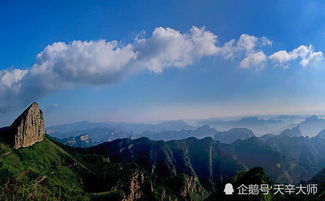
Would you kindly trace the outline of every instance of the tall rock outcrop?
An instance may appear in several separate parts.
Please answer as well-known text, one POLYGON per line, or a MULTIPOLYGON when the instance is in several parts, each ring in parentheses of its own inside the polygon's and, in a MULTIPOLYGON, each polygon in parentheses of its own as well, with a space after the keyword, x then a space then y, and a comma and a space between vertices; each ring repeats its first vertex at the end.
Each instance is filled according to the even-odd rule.
POLYGON ((9 134, 14 148, 17 149, 21 147, 28 147, 34 144, 43 140, 44 138, 45 133, 44 124, 43 113, 40 109, 37 103, 34 102, 15 120, 9 128, 9 134))

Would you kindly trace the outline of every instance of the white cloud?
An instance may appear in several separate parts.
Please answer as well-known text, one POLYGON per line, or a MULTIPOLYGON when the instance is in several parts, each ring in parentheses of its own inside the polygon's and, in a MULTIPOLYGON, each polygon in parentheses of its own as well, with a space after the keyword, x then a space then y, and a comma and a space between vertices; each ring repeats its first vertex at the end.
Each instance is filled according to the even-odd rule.
POLYGON ((281 64, 283 64, 293 59, 291 55, 286 51, 285 50, 281 50, 277 52, 276 52, 269 57, 272 61, 277 62, 281 64))
POLYGON ((272 46, 273 43, 274 42, 265 37, 262 37, 260 38, 259 39, 262 46, 272 46))
POLYGON ((210 56, 215 54, 218 50, 217 45, 216 47, 217 36, 203 28, 192 27, 189 34, 181 34, 180 32, 170 28, 165 28, 159 27, 154 30, 151 38, 147 38, 137 39, 134 45, 134 49, 138 54, 138 61, 144 66, 148 69, 157 72, 162 72, 164 68, 169 67, 184 67, 192 64, 198 59, 204 56, 210 56))
POLYGON ((301 46, 289 52, 282 50, 275 53, 267 57, 262 49, 268 46, 272 46, 272 41, 264 37, 257 37, 243 33, 237 40, 233 39, 221 45, 217 45, 218 36, 204 28, 192 27, 189 32, 185 33, 169 28, 158 27, 152 33, 150 37, 144 37, 144 34, 140 35, 127 45, 117 41, 107 41, 103 40, 93 41, 72 41, 71 43, 57 42, 48 46, 36 56, 36 62, 31 68, 25 69, 8 69, 0 71, 0 112, 13 109, 30 103, 49 93, 81 85, 94 85, 113 84, 121 81, 124 77, 130 73, 142 70, 147 70, 156 73, 161 73, 167 68, 184 68, 195 63, 203 57, 212 56, 219 56, 224 59, 238 62, 241 68, 251 68, 260 69, 268 64, 269 59, 274 63, 278 65, 287 65, 290 61, 298 60, 302 66, 308 66, 317 61, 323 60, 323 56, 322 52, 315 52, 312 47, 301 46))
POLYGON ((257 44, 258 40, 259 39, 254 36, 251 36, 247 34, 242 34, 239 39, 237 45, 240 50, 245 50, 243 51, 249 52, 254 51, 255 48, 257 44))
POLYGON ((265 37, 260 38, 246 34, 242 34, 238 40, 233 39, 228 42, 227 42, 220 48, 218 53, 225 59, 228 59, 233 60, 242 58, 241 62, 240 63, 240 67, 244 68, 248 68, 252 67, 258 69, 263 68, 267 60, 267 58, 263 50, 259 49, 268 46, 272 46, 272 41, 271 41, 265 37))
POLYGON ((37 99, 48 93, 80 85, 89 85, 112 84, 118 82, 125 77, 128 73, 142 69, 147 69, 156 73, 161 72, 168 67, 179 67, 183 68, 192 64, 199 59, 205 56, 215 55, 218 50, 216 44, 217 40, 217 36, 203 28, 192 27, 188 33, 182 33, 174 29, 158 27, 154 30, 151 37, 147 38, 136 38, 133 43, 123 45, 116 41, 107 41, 103 40, 93 41, 74 41, 70 43, 57 42, 50 45, 37 55, 35 64, 27 70, 16 69, 0 71, 0 112, 16 106, 21 106, 37 99))
MULTIPOLYGON (((257 49, 260 48, 267 46, 272 46, 272 41, 271 41, 265 37, 257 38, 257 37, 246 34, 242 34, 238 40, 233 39, 228 42, 225 43, 220 49, 220 55, 221 55, 226 59, 232 59, 240 57, 244 55, 248 55, 252 53, 257 51, 257 49)), ((262 50, 258 50, 260 52, 262 52, 262 50)))
POLYGON ((6 70, 0 71, 0 73, 1 83, 9 88, 11 88, 23 78, 27 71, 28 70, 14 69, 11 71, 6 70))
POLYGON ((59 42, 53 44, 46 47, 42 52, 37 55, 36 64, 30 69, 31 76, 51 76, 61 82, 76 84, 80 83, 87 84, 108 83, 113 82, 117 79, 127 70, 129 62, 136 60, 136 53, 131 45, 122 46, 120 47, 117 41, 113 41, 107 42, 103 40, 97 41, 74 41, 70 44, 59 42))
POLYGON ((266 60, 267 62, 267 57, 263 52, 259 51, 259 52, 252 53, 250 54, 240 62, 240 67, 245 68, 254 67, 258 69, 264 67, 266 60))
POLYGON ((292 51, 288 52, 285 50, 281 50, 272 54, 269 57, 274 64, 281 66, 287 67, 288 63, 288 62, 296 60, 300 63, 301 66, 306 67, 311 65, 315 63, 316 62, 324 60, 323 53, 319 51, 315 52, 313 47, 311 45, 307 47, 307 46, 302 45, 297 48, 293 49, 292 51))

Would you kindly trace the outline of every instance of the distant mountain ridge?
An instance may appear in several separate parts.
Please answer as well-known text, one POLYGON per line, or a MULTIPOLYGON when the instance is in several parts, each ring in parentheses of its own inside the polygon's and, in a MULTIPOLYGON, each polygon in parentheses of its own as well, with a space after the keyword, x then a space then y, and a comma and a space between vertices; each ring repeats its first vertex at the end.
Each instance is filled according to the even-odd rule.
POLYGON ((278 136, 285 136, 294 137, 298 137, 303 136, 299 126, 295 127, 286 129, 279 134, 278 136))
MULTIPOLYGON (((303 137, 300 126, 297 126, 283 130, 279 135, 270 134, 256 138, 254 134, 251 130, 244 128, 237 128, 226 131, 219 131, 207 125, 204 125, 195 129, 168 130, 159 132, 145 132, 138 135, 128 136, 118 135, 112 136, 111 140, 115 140, 114 137, 119 138, 136 138, 144 135, 152 140, 144 140, 150 144, 156 144, 155 140, 161 140, 170 141, 171 139, 179 141, 186 138, 190 138, 194 136, 199 139, 207 137, 211 137, 220 142, 220 148, 227 153, 246 169, 261 165, 270 176, 276 181, 297 183, 302 180, 306 181, 312 177, 318 170, 325 166, 325 146, 322 132, 316 137, 303 137)), ((125 146, 130 143, 130 146, 140 146, 139 143, 127 140, 125 146)), ((84 146, 85 143, 78 144, 76 139, 74 139, 75 144, 70 146, 84 146)), ((306 121, 319 121, 314 116, 306 121)), ((255 121, 256 117, 244 120, 247 122, 255 121)), ((153 146, 148 151, 152 149, 157 151, 159 146, 153 146)), ((160 142, 164 145, 169 144, 169 142, 160 142)), ((173 162, 173 157, 169 156, 164 158, 170 158, 173 162)), ((99 133, 105 133, 99 129, 99 133)), ((124 150, 129 150, 126 146, 124 150)), ((139 138, 143 140, 148 138, 139 138)), ((86 147, 94 145, 86 145, 86 147)), ((187 168, 190 169, 191 165, 187 168)), ((83 135, 88 133, 83 133, 83 135)), ((165 153, 165 151, 160 152, 165 153)))
POLYGON ((225 131, 234 128, 246 128, 252 130, 256 136, 260 136, 267 133, 278 133, 282 130, 289 127, 288 126, 292 123, 286 123, 288 122, 282 120, 268 119, 263 119, 256 117, 245 117, 238 120, 227 120, 229 121, 221 120, 210 120, 208 119, 199 121, 199 125, 205 124, 210 126, 216 129, 221 131, 225 131))
POLYGON ((73 147, 88 147, 93 146, 93 143, 89 136, 87 134, 83 134, 75 137, 70 137, 62 139, 54 139, 57 141, 63 143, 61 144, 67 145, 73 147))
POLYGON ((317 115, 313 115, 309 117, 308 117, 303 121, 298 124, 303 134, 303 135, 308 136, 316 136, 321 130, 325 129, 325 119, 321 119, 316 116, 317 115))
MULTIPOLYGON (((317 138, 302 137, 283 135, 270 137, 268 140, 251 137, 247 139, 237 140, 230 144, 219 143, 208 137, 200 140, 192 137, 184 140, 160 141, 153 141, 146 138, 141 138, 134 140, 127 139, 115 140, 111 142, 107 142, 92 148, 104 154, 118 162, 134 162, 152 172, 157 171, 164 174, 174 174, 177 172, 185 172, 188 174, 196 176, 203 180, 206 186, 210 178, 206 175, 213 175, 214 180, 217 178, 227 178, 226 174, 220 170, 222 172, 211 172, 208 167, 216 161, 223 164, 219 167, 225 167, 229 170, 247 169, 259 166, 263 167, 267 173, 277 182, 296 183, 309 180, 318 170, 325 166, 325 140, 321 140, 317 138), (205 175, 202 179, 198 174, 197 168, 193 168, 192 155, 203 158, 199 165, 204 169, 205 175), (232 168, 224 164, 233 164, 232 168)), ((209 185, 217 185, 218 182, 209 185)), ((214 169, 220 166, 213 166, 214 169)))
POLYGON ((158 123, 136 123, 114 122, 107 122, 94 123, 87 121, 75 122, 75 123, 53 126, 51 126, 47 128, 48 133, 51 134, 55 132, 60 133, 64 133, 93 128, 108 128, 123 132, 141 133, 144 132, 148 131, 153 132, 159 132, 169 130, 175 130, 190 129, 194 128, 185 122, 186 121, 180 120, 174 120, 172 121, 165 121, 158 123))
POLYGON ((91 139, 91 144, 87 144, 87 147, 92 146, 108 141, 112 141, 116 139, 120 139, 127 138, 133 139, 141 137, 146 137, 152 140, 163 140, 167 141, 172 140, 178 140, 193 137, 200 139, 207 137, 213 137, 223 143, 229 144, 239 139, 247 139, 254 136, 253 132, 248 129, 244 128, 235 128, 228 131, 222 132, 217 131, 217 130, 206 125, 200 127, 195 129, 169 130, 158 132, 152 132, 148 131, 141 133, 137 134, 120 131, 104 127, 94 127, 83 130, 77 130, 69 132, 63 133, 52 133, 51 136, 57 138, 61 143, 75 147, 85 147, 83 143, 78 144, 76 140, 77 136, 86 135, 91 139))
MULTIPOLYGON (((96 201, 100 200, 121 201, 188 201, 229 200, 223 193, 225 183, 232 182, 236 188, 239 184, 285 183, 296 184, 310 182, 318 184, 320 192, 314 196, 246 196, 239 200, 276 201, 280 200, 313 201, 322 201, 324 197, 325 140, 321 131, 316 137, 302 137, 299 127, 285 130, 279 135, 268 135, 261 137, 255 137, 252 131, 242 128, 232 129, 226 132, 219 132, 207 125, 196 129, 182 129, 172 134, 196 135, 204 137, 200 139, 192 137, 186 139, 165 141, 161 140, 153 140, 143 137, 136 139, 118 139, 85 149, 68 147, 56 142, 50 136, 43 136, 42 141, 34 137, 42 124, 41 112, 37 105, 32 105, 11 126, 1 129, 0 142, 0 200, 47 200, 54 201, 61 200, 96 201), (6 137, 17 135, 21 140, 26 137, 34 140, 32 144, 19 144, 25 140, 16 142, 22 147, 15 148, 15 144, 6 137), (213 134, 224 139, 225 143, 204 136, 213 134)), ((78 143, 90 144, 91 140, 86 133, 69 139, 78 143)), ((238 200, 235 194, 230 200, 238 200)), ((98 129, 99 133, 106 130, 98 129)))
POLYGON ((234 128, 227 131, 222 132, 218 132, 214 135, 214 139, 219 141, 222 143, 230 144, 236 141, 237 140, 244 140, 253 137, 255 137, 254 133, 250 130, 246 128, 234 128))

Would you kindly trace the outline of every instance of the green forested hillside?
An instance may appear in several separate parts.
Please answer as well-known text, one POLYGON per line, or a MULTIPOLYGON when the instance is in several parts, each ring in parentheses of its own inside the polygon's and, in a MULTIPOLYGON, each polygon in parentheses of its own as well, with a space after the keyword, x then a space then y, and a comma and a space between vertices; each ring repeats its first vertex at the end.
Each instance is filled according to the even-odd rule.
MULTIPOLYGON (((159 142, 152 142, 146 139, 140 139, 137 143, 142 145, 140 150, 134 152, 136 158, 145 153, 158 154, 156 159, 149 155, 142 155, 145 163, 144 158, 149 157, 153 165, 159 166, 159 162, 168 164, 173 161, 180 162, 174 164, 174 174, 165 174, 161 172, 150 171, 146 168, 141 167, 126 154, 123 163, 115 161, 114 157, 107 157, 99 147, 92 149, 76 149, 59 144, 46 137, 44 141, 27 148, 13 149, 4 141, 0 140, 0 200, 8 201, 39 200, 47 200, 51 201, 64 200, 81 201, 85 200, 134 201, 146 200, 151 201, 196 201, 220 199, 224 200, 223 187, 226 182, 231 182, 236 186, 242 183, 273 183, 271 179, 265 175, 262 168, 254 168, 248 171, 242 171, 236 175, 235 171, 231 180, 215 180, 216 186, 212 189, 203 184, 210 173, 208 168, 214 168, 217 174, 222 175, 223 170, 218 168, 224 168, 228 165, 234 165, 228 161, 221 162, 228 156, 223 153, 215 151, 217 155, 209 155, 209 145, 217 146, 210 139, 198 140, 191 138, 185 141, 171 141, 169 145, 164 145, 159 142), (148 151, 148 146, 157 149, 155 153, 148 151), (203 164, 212 162, 210 166, 206 169, 203 164), (186 168, 190 168, 194 172, 185 172, 186 168), (206 150, 209 157, 205 158, 204 150, 206 150), (214 165, 214 160, 218 161, 219 166, 214 165), (164 147, 160 152, 158 148, 164 147)), ((269 201, 294 200, 320 200, 320 197, 285 197, 268 195, 270 196, 251 196, 246 198, 269 201)), ((125 154, 129 150, 120 145, 126 142, 121 140, 109 148, 125 154)), ((321 171, 311 182, 320 184, 320 191, 323 191, 323 172, 321 171)), ((132 141, 127 141, 128 147, 137 147, 128 143, 132 141)))
POLYGON ((58 200, 62 199, 77 200, 86 200, 87 195, 83 190, 83 186, 84 186, 81 175, 82 175, 89 171, 84 165, 77 161, 68 153, 66 151, 47 139, 45 141, 38 143, 31 147, 15 150, 10 147, 4 142, 0 142, 0 168, 1 176, 0 181, 1 185, 0 194, 1 200, 58 200))
POLYGON ((179 174, 174 177, 159 177, 149 173, 134 165, 128 164, 113 163, 103 156, 83 150, 74 149, 57 144, 46 138, 44 141, 27 148, 13 149, 2 140, 0 144, 0 200, 74 200, 78 201, 87 200, 173 200, 201 200, 208 195, 195 178, 183 174, 179 174))

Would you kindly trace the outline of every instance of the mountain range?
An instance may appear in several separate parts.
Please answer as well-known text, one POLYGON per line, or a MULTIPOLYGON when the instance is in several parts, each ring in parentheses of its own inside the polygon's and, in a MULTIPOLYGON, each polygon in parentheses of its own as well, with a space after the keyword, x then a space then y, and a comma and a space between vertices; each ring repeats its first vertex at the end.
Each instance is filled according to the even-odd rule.
MULTIPOLYGON (((0 200, 105 200, 136 201, 145 200, 152 201, 175 200, 180 201, 239 200, 263 200, 267 201, 288 200, 324 200, 325 140, 321 131, 316 137, 303 137, 299 127, 285 130, 280 135, 269 135, 257 137, 248 129, 232 129, 226 132, 219 132, 207 125, 196 129, 179 129, 180 133, 200 134, 201 138, 189 137, 185 139, 165 140, 154 140, 144 137, 134 139, 126 138, 109 141, 87 148, 75 148, 64 145, 56 139, 45 134, 43 116, 37 104, 33 103, 11 126, 1 129, 0 138, 0 200), (306 184, 312 182, 319 185, 319 191, 316 195, 304 196, 278 196, 273 194, 226 197, 223 191, 225 184, 231 182, 235 188, 242 184, 267 184, 271 185, 275 183, 294 184, 306 184), (207 137, 201 133, 206 133, 207 137)), ((77 136, 81 141, 90 143, 90 139, 83 135, 77 136)))
MULTIPOLYGON (((93 146, 104 142, 122 138, 128 138, 133 139, 141 137, 147 137, 153 140, 173 140, 191 137, 201 138, 210 136, 213 137, 218 133, 221 142, 228 143, 221 138, 222 133, 224 131, 226 135, 229 131, 238 133, 238 129, 240 130, 239 135, 260 136, 267 137, 265 136, 277 135, 288 129, 299 127, 302 136, 307 136, 314 137, 325 128, 325 120, 321 119, 314 115, 303 119, 303 116, 277 116, 272 118, 264 119, 253 117, 248 117, 237 120, 216 120, 212 119, 187 121, 181 120, 167 121, 151 123, 126 123, 120 122, 98 123, 93 123, 86 121, 62 125, 48 127, 45 131, 53 137, 59 139, 62 143, 71 145, 71 141, 77 141, 77 139, 71 139, 87 135, 91 142, 90 144, 80 143, 84 146, 93 146), (249 131, 245 131, 242 129, 248 129, 254 133, 248 134, 249 131)), ((77 143, 71 146, 79 147, 82 146, 77 143)), ((228 142, 232 142, 235 140, 231 140, 228 142)))

